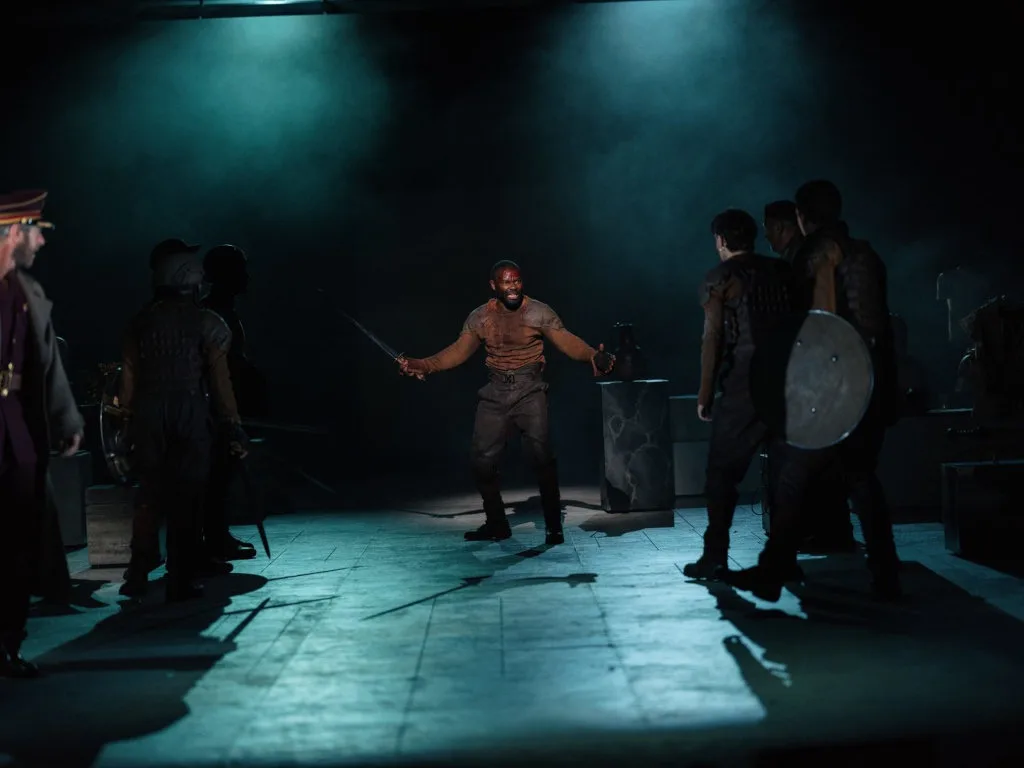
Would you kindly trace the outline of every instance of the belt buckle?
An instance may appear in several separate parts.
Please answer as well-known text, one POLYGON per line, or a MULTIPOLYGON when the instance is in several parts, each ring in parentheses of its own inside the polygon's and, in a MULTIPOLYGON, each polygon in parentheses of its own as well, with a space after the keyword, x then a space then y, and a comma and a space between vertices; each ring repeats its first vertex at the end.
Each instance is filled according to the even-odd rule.
POLYGON ((12 370, 6 369, 0 371, 0 397, 7 397, 13 384, 14 374, 12 370))
POLYGON ((510 374, 504 373, 506 374, 502 374, 503 378, 503 384, 514 384, 516 378, 514 374, 510 374))

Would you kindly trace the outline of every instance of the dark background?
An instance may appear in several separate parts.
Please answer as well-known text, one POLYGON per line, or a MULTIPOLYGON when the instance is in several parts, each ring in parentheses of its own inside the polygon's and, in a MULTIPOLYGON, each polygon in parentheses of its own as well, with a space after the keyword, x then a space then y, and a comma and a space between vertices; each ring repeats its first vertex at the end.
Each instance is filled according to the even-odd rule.
MULTIPOLYGON (((56 304, 57 330, 69 340, 76 387, 99 362, 115 360, 124 322, 148 296, 147 251, 160 239, 175 236, 206 244, 234 242, 249 252, 254 284, 242 307, 252 357, 272 380, 276 418, 330 426, 331 441, 306 440, 304 462, 330 482, 348 488, 397 473, 468 486, 467 456, 476 389, 483 381, 483 357, 422 383, 398 377, 390 360, 327 311, 314 291, 321 287, 399 350, 424 357, 455 339, 468 312, 488 298, 487 268, 503 257, 522 263, 527 293, 552 305, 572 331, 614 348, 613 323, 631 320, 654 375, 671 379, 677 395, 695 392, 702 316, 696 302, 698 282, 717 259, 707 225, 723 207, 743 206, 759 219, 764 202, 789 196, 807 178, 828 177, 842 188, 852 232, 871 241, 889 264, 893 308, 909 321, 911 350, 939 378, 951 357, 943 345, 944 309, 934 298, 937 272, 960 262, 1014 273, 1020 260, 1019 217, 1019 81, 1011 77, 1021 15, 1008 4, 954 5, 945 16, 911 4, 713 0, 564 4, 555 8, 300 16, 5 28, 1 188, 48 187, 48 214, 58 225, 35 269, 56 304)), ((550 351, 553 429, 565 483, 595 483, 600 452, 599 395, 587 368, 550 351)))

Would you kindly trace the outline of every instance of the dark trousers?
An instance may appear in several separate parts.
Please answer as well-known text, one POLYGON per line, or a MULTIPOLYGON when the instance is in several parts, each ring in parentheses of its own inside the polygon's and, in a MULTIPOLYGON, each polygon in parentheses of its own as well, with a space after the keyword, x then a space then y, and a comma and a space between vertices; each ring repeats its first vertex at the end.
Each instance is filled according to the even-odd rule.
POLYGON ((852 541, 852 529, 850 517, 846 479, 837 455, 834 460, 827 464, 812 479, 805 499, 801 531, 804 541, 809 537, 815 542, 825 544, 852 541))
POLYGON ((39 550, 39 532, 38 527, 42 506, 38 493, 37 465, 33 462, 17 464, 6 459, 0 466, 0 640, 10 648, 19 649, 25 635, 30 606, 34 563, 33 558, 39 550))
POLYGON ((241 469, 241 460, 231 454, 228 438, 220 435, 213 440, 210 471, 205 491, 204 507, 202 527, 203 539, 207 547, 219 548, 230 536, 229 525, 231 496, 230 491, 241 469))
POLYGON ((167 568, 169 581, 185 583, 195 578, 200 560, 203 496, 208 475, 211 444, 208 407, 204 399, 190 396, 176 396, 153 402, 144 402, 137 406, 132 434, 140 482, 133 522, 132 551, 129 578, 143 578, 159 561, 158 533, 161 520, 167 524, 167 568))
POLYGON ((876 576, 889 576, 899 567, 893 535, 891 512, 876 472, 886 428, 877 397, 872 402, 861 423, 848 438, 836 447, 818 451, 807 451, 787 446, 780 448, 780 464, 775 490, 771 535, 760 561, 767 569, 786 571, 795 563, 800 536, 801 512, 814 479, 837 460, 854 511, 860 519, 866 547, 869 567, 876 576))
POLYGON ((708 512, 708 525, 704 537, 704 557, 725 564, 729 545, 729 535, 738 498, 738 489, 761 445, 768 438, 768 429, 758 416, 751 399, 744 393, 725 392, 714 404, 706 475, 705 494, 708 512))
MULTIPOLYGON (((809 541, 823 545, 840 544, 852 540, 852 530, 846 482, 839 459, 838 451, 834 451, 826 461, 825 458, 809 478, 799 519, 799 537, 802 543, 809 541)), ((770 524, 775 516, 774 501, 780 470, 791 451, 783 442, 775 440, 769 444, 768 459, 768 485, 762 490, 767 496, 771 510, 770 524)))
POLYGON ((521 433, 525 453, 538 476, 539 490, 545 523, 549 531, 561 530, 561 506, 556 461, 550 442, 548 412, 548 387, 538 370, 505 375, 492 373, 490 382, 480 389, 471 447, 473 473, 482 499, 487 522, 504 524, 506 519, 500 488, 500 463, 507 442, 514 429, 521 433))

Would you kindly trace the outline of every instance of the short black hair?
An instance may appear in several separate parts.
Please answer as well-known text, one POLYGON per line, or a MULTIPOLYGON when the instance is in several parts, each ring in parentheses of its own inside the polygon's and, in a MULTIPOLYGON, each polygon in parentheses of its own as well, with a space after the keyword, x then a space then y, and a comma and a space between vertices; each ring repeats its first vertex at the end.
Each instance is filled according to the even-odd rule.
POLYGON ((502 260, 497 262, 491 267, 490 274, 490 279, 493 281, 497 281, 500 272, 505 269, 514 269, 518 271, 522 271, 516 262, 509 260, 502 260))
POLYGON ((826 180, 814 180, 805 183, 797 191, 795 197, 796 206, 802 215, 805 222, 818 226, 830 225, 840 221, 842 210, 842 197, 835 184, 826 180))
POLYGON ((728 209, 716 215, 711 224, 712 234, 721 237, 729 250, 735 252, 752 251, 758 234, 758 226, 753 217, 745 211, 738 209, 728 209))
POLYGON ((765 204, 763 217, 765 221, 770 219, 795 226, 797 226, 796 205, 793 201, 787 200, 779 200, 765 204))

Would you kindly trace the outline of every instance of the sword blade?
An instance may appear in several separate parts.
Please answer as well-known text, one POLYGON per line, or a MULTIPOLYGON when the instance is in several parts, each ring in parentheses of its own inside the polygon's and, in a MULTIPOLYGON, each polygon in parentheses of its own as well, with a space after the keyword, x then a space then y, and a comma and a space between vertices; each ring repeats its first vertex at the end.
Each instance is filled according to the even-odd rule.
POLYGON ((371 341, 389 356, 393 360, 397 360, 402 356, 393 348, 380 339, 380 338, 352 316, 332 303, 326 293, 322 288, 317 290, 324 297, 332 311, 340 315, 359 330, 371 341))
POLYGON ((340 314, 348 320, 368 338, 389 356, 393 360, 397 360, 400 356, 398 352, 384 342, 371 331, 357 320, 342 310, 338 310, 340 314))
POLYGON ((256 525, 265 553, 269 559, 272 559, 269 542, 264 524, 261 520, 256 525))

